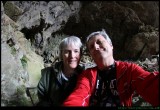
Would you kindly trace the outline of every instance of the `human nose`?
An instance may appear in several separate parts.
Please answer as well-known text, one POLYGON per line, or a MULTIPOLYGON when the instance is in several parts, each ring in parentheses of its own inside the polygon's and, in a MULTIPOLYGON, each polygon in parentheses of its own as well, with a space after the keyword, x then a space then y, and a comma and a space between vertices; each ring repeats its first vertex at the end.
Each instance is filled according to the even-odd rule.
POLYGON ((94 45, 94 49, 97 50, 99 50, 99 46, 96 42, 94 45))
POLYGON ((75 54, 72 50, 69 55, 70 55, 71 59, 72 58, 76 55, 75 54))

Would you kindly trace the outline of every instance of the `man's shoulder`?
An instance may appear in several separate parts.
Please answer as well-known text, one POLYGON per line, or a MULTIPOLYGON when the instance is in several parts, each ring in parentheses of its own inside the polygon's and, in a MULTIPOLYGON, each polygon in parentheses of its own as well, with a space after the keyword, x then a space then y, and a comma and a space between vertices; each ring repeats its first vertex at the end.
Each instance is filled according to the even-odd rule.
POLYGON ((97 67, 91 67, 86 69, 82 72, 85 74, 95 73, 97 71, 97 67))
POLYGON ((139 66, 135 63, 134 62, 122 61, 116 61, 116 67, 117 71, 121 72, 134 70, 137 69, 139 69, 141 67, 139 66))
POLYGON ((97 66, 93 67, 90 67, 86 69, 86 71, 95 70, 97 70, 97 66))
POLYGON ((134 63, 135 62, 127 61, 115 61, 116 65, 121 66, 127 66, 138 65, 134 63))

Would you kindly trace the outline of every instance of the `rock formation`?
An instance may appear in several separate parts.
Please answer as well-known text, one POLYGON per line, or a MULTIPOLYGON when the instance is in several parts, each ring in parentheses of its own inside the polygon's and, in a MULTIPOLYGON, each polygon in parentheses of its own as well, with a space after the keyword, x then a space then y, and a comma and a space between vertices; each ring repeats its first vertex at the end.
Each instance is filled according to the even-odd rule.
MULTIPOLYGON (((29 97, 27 97, 26 90, 27 87, 36 87, 39 80, 41 76, 41 70, 42 68, 50 66, 57 61, 59 61, 59 53, 58 46, 61 40, 66 37, 72 35, 79 36, 84 44, 86 38, 91 32, 100 30, 105 29, 110 36, 112 40, 114 48, 114 55, 115 59, 122 60, 131 60, 141 64, 142 67, 154 68, 152 70, 157 70, 158 65, 157 60, 152 63, 152 54, 159 58, 158 54, 159 50, 159 2, 157 1, 110 1, 47 1, 1 1, 1 70, 1 106, 32 106, 32 103, 29 97), (137 59, 141 59, 146 62, 145 58, 149 59, 148 64, 138 62, 137 59)), ((88 68, 89 67, 95 66, 93 60, 89 57, 84 45, 83 55, 80 63, 88 68)), ((34 96, 37 102, 36 92, 34 96)))

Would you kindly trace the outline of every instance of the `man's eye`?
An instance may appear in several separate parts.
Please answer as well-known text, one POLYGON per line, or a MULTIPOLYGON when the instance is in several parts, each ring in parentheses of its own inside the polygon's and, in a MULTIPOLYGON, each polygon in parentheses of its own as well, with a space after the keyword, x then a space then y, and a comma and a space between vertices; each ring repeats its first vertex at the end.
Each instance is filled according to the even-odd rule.
POLYGON ((102 41, 99 41, 98 39, 97 44, 102 44, 102 41))

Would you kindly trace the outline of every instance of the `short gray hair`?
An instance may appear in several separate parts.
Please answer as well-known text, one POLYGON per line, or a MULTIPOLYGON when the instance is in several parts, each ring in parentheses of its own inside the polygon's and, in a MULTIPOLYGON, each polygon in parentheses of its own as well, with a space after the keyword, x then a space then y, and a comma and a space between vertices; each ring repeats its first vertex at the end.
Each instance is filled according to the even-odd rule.
POLYGON ((108 35, 104 29, 102 29, 102 31, 93 32, 87 37, 86 42, 86 47, 89 40, 91 37, 96 37, 94 36, 100 35, 104 37, 109 43, 111 46, 112 44, 112 42, 108 35))
POLYGON ((72 44, 77 47, 80 48, 80 52, 82 53, 82 43, 80 38, 76 36, 71 36, 64 38, 61 42, 59 46, 60 54, 59 52, 60 60, 62 60, 62 52, 66 46, 72 44))

